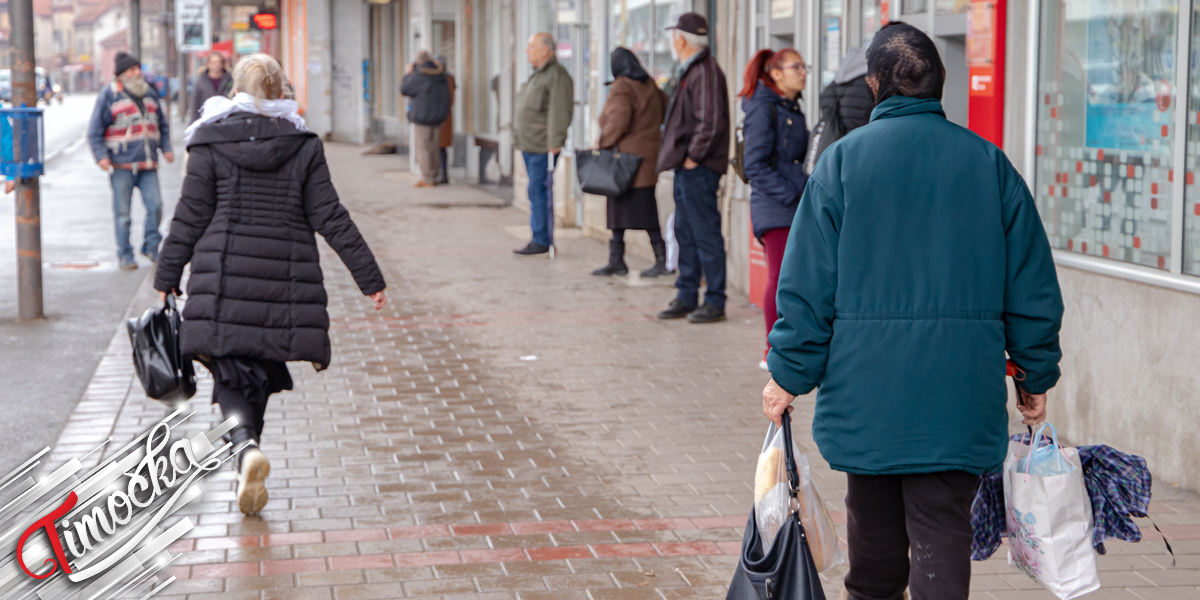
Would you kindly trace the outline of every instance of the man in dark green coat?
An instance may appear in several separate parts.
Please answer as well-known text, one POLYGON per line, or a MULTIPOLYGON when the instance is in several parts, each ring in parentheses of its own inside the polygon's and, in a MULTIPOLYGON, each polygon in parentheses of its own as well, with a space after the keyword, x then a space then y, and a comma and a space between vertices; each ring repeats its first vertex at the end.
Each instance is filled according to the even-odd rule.
POLYGON ((849 567, 845 586, 852 600, 898 600, 907 586, 915 599, 966 599, 969 593, 971 528, 969 511, 980 473, 1002 466, 1007 446, 1006 353, 1024 372, 1018 407, 1029 424, 1044 419, 1045 392, 1059 380, 1059 332, 1063 307, 1051 251, 1034 201, 1021 177, 999 148, 945 118, 940 101, 945 71, 932 40, 911 26, 895 23, 878 32, 868 52, 868 80, 877 101, 869 124, 846 135, 822 154, 803 193, 782 264, 777 297, 778 319, 769 337, 771 381, 764 390, 763 411, 775 422, 797 396, 818 389, 812 435, 832 468, 849 473, 847 496, 849 567))

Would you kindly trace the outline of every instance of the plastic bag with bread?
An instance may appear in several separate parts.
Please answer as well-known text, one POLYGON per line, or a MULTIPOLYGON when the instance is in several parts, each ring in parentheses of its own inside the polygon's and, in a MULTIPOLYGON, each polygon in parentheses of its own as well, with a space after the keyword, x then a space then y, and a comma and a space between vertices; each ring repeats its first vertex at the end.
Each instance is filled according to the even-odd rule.
MULTIPOLYGON (((768 552, 779 530, 792 512, 784 452, 784 437, 781 429, 771 425, 757 464, 754 490, 756 524, 764 546, 764 553, 768 552)), ((797 508, 815 565, 819 571, 824 571, 840 563, 843 559, 838 543, 836 531, 831 517, 812 479, 810 466, 805 454, 800 451, 793 441, 793 450, 800 483, 796 498, 797 508)))

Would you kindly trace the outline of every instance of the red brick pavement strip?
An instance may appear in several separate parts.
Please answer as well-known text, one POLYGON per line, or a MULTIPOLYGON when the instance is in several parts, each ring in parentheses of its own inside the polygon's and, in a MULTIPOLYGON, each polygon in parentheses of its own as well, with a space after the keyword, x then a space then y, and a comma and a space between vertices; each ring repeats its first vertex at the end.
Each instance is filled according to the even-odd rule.
MULTIPOLYGON (((469 564, 561 561, 568 559, 606 559, 610 558, 736 555, 740 550, 741 542, 659 542, 650 543, 601 544, 526 548, 496 548, 387 554, 340 556, 335 557, 204 564, 174 567, 171 573, 178 579, 231 578, 327 571, 343 571, 380 568, 469 564)), ((235 538, 202 538, 196 541, 209 540, 235 540, 235 538)), ((221 549, 244 546, 220 545, 221 549)))

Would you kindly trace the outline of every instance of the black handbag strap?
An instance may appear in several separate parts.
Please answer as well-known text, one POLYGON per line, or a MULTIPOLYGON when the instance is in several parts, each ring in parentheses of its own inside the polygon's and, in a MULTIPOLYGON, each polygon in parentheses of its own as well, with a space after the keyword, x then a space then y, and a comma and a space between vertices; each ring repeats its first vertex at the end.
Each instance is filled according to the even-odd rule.
POLYGON ((785 463, 789 486, 789 495, 793 500, 797 499, 800 484, 800 480, 797 466, 793 450, 793 444, 789 412, 785 411, 782 416, 782 428, 784 439, 784 449, 785 463))

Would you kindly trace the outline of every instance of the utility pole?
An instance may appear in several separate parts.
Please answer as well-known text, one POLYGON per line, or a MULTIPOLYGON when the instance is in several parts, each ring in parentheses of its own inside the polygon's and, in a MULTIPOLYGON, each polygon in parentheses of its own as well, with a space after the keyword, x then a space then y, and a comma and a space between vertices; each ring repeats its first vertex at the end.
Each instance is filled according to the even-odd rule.
POLYGON ((140 0, 130 0, 130 5, 129 28, 128 32, 129 38, 130 53, 140 61, 142 57, 141 54, 141 11, 140 0))
MULTIPOLYGON (((40 194, 39 177, 17 177, 15 203, 18 264, 18 312, 21 319, 39 319, 44 317, 42 269, 42 251, 40 221, 40 194)), ((10 44, 12 101, 14 106, 37 107, 34 46, 34 20, 32 0, 8 0, 11 29, 10 44)), ((24 158, 25 144, 15 143, 17 158, 24 158)), ((14 143, 20 136, 14 131, 14 143)))

